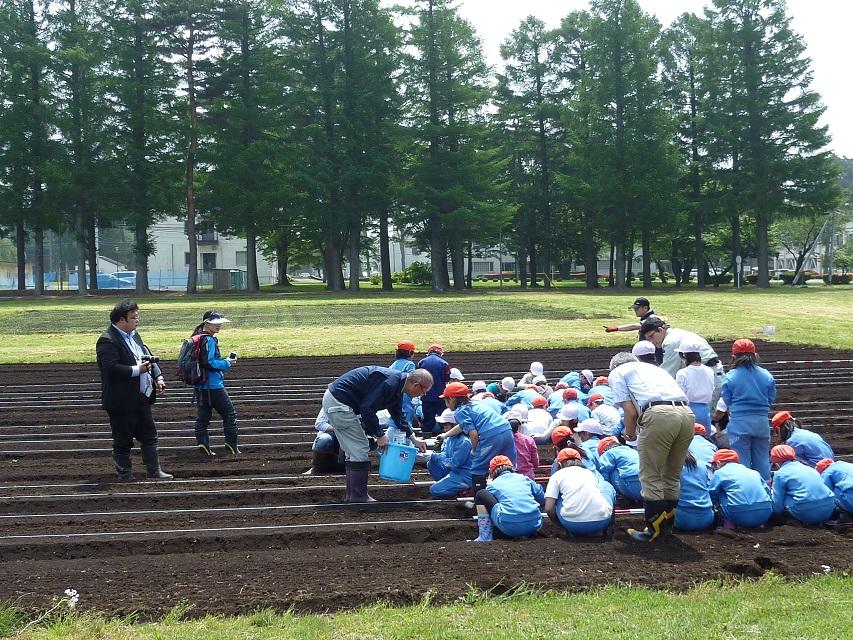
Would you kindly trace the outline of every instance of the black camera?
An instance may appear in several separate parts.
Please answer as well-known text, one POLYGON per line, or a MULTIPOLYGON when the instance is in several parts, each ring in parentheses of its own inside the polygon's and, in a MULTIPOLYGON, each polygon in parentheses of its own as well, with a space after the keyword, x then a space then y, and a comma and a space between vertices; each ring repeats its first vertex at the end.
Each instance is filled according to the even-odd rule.
POLYGON ((156 364, 160 362, 160 357, 146 354, 141 356, 141 361, 146 362, 152 364, 156 364))
POLYGON ((229 358, 232 359, 236 359, 237 357, 237 353, 232 351, 231 353, 230 351, 229 358))

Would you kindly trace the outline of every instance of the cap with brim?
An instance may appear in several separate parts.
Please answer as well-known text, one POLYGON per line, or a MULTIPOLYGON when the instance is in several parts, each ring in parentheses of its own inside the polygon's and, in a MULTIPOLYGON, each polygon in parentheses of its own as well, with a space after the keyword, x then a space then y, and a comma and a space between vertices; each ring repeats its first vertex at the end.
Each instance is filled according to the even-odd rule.
POLYGON ((203 319, 203 323, 215 325, 220 325, 231 321, 219 313, 212 313, 207 318, 203 319))
POLYGON ((680 353, 700 353, 702 344, 694 340, 688 339, 681 342, 677 350, 680 353))
POLYGON ((535 376, 542 375, 544 371, 543 363, 537 361, 531 363, 530 368, 530 372, 535 376))
POLYGON ((455 417, 455 413, 449 409, 445 409, 441 414, 435 417, 435 421, 442 424, 457 424, 457 421, 455 417))
POLYGON ((651 341, 643 340, 636 343, 632 348, 631 353, 636 357, 651 355, 655 354, 656 350, 655 346, 651 341))
POLYGON ((486 381, 478 380, 472 384, 472 392, 477 393, 481 392, 487 389, 486 381))
POLYGON ((538 375, 534 377, 533 381, 532 381, 534 385, 537 385, 541 383, 547 383, 547 378, 543 375, 538 375))
POLYGON ((573 420, 577 420, 579 413, 579 405, 576 403, 570 403, 563 406, 558 414, 560 419, 568 421, 573 420))
POLYGON ((581 377, 585 379, 590 386, 594 381, 595 377, 591 370, 585 369, 580 372, 581 377))
POLYGON ((452 368, 449 375, 450 379, 455 380, 461 381, 465 379, 461 371, 457 368, 452 368))
POLYGON ((586 432, 595 435, 604 435, 602 425, 595 419, 590 418, 582 421, 574 430, 576 432, 586 432))
POLYGON ((635 308, 643 306, 644 307, 650 307, 650 302, 648 298, 644 297, 637 297, 634 302, 630 308, 635 308))
POLYGON ((516 385, 515 380, 511 377, 507 376, 502 379, 500 385, 504 390, 508 392, 513 390, 516 385))

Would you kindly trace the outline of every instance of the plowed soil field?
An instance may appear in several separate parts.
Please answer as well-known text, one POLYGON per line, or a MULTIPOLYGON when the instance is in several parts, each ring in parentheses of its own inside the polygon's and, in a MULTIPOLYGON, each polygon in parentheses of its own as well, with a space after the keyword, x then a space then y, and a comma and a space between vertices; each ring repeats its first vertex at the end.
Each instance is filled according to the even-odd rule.
MULTIPOLYGON (((477 535, 471 512, 458 502, 431 500, 428 474, 417 469, 411 484, 398 485, 371 476, 371 494, 381 502, 368 507, 340 504, 344 491, 342 476, 305 476, 322 392, 333 377, 359 364, 388 364, 388 356, 242 360, 229 376, 229 390, 239 413, 241 457, 223 456, 221 431, 212 425, 215 460, 200 460, 196 454, 190 391, 175 384, 156 406, 162 467, 177 477, 171 482, 144 481, 139 456, 134 457, 137 482, 115 483, 111 465, 109 424, 99 405, 99 377, 94 365, 0 366, 0 599, 29 609, 44 608, 68 587, 81 593, 80 607, 112 614, 157 617, 179 604, 192 606, 192 614, 249 612, 263 607, 325 612, 375 602, 412 603, 431 591, 437 601, 455 600, 472 585, 502 592, 521 582, 552 589, 578 589, 618 582, 681 590, 699 581, 728 576, 759 576, 771 569, 791 577, 853 569, 853 535, 820 528, 770 527, 731 540, 705 534, 678 534, 661 545, 638 545, 628 538, 624 529, 640 523, 639 516, 620 516, 613 541, 567 539, 547 522, 538 538, 476 545, 465 541, 477 535)), ((759 343, 762 358, 780 386, 777 408, 787 408, 832 444, 838 456, 849 460, 853 451, 852 353, 759 343)), ((469 381, 522 375, 532 360, 543 361, 549 380, 579 367, 605 373, 612 349, 448 353, 469 381)), ((719 354, 729 353, 730 344, 716 344, 719 354)))

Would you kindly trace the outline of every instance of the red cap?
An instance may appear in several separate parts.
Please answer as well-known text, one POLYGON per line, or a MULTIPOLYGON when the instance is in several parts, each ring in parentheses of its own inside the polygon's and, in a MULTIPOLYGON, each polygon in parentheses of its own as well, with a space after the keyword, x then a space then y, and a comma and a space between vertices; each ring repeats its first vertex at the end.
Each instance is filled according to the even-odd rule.
POLYGON ((413 352, 416 350, 415 344, 409 340, 402 340, 397 343, 397 349, 410 351, 413 352))
POLYGON ((560 450, 557 456, 557 462, 560 464, 572 459, 577 460, 582 460, 580 453, 576 450, 572 448, 567 448, 560 450))
POLYGON ((553 386, 554 391, 560 390, 569 388, 567 383, 563 381, 560 381, 556 383, 554 387, 553 386))
POLYGON ((773 417, 771 421, 772 428, 777 431, 781 426, 783 424, 789 420, 793 419, 792 414, 788 411, 781 411, 776 413, 773 417))
POLYGON ((469 388, 463 383, 458 381, 447 384, 443 392, 439 397, 441 398, 454 397, 469 397, 469 388))
POLYGON ((572 431, 569 427, 563 426, 558 426, 552 431, 551 436, 551 440, 555 448, 560 443, 573 435, 572 431))
POLYGON ((489 398, 496 399, 496 397, 494 393, 487 391, 486 392, 482 392, 482 398, 489 398))
POLYGON ((792 461, 796 459, 796 452, 791 446, 784 444, 778 445, 772 448, 770 454, 771 463, 776 464, 780 464, 787 461, 792 461))
POLYGON ((439 355, 443 355, 445 350, 444 347, 438 344, 433 344, 428 347, 427 353, 436 353, 439 355))
POLYGON ((608 383, 608 377, 606 376, 600 376, 594 379, 593 386, 604 385, 608 383))
POLYGON ((729 449, 722 448, 716 451, 712 458, 712 463, 718 463, 739 462, 739 457, 736 451, 729 449))
POLYGON ((816 467, 815 467, 818 473, 821 474, 835 461, 829 458, 824 458, 817 462, 816 467))
POLYGON ((604 396, 601 394, 594 394, 588 398, 587 402, 587 406, 591 406, 593 404, 592 403, 600 401, 600 402, 604 402, 605 400, 604 396))
POLYGON ((548 406, 547 400, 541 395, 537 395, 537 396, 533 398, 532 403, 533 407, 544 408, 548 406))
POLYGON ((755 345, 750 339, 738 339, 733 343, 732 348, 732 355, 743 354, 756 354, 756 349, 755 345))
POLYGON ((502 455, 498 455, 493 458, 490 462, 489 467, 489 474, 493 473, 497 468, 504 466, 508 466, 512 467, 511 460, 506 456, 502 455))
POLYGON ((707 435, 707 431, 704 425, 703 425, 699 423, 694 423, 694 433, 703 436, 703 437, 707 435))
POLYGON ((562 393, 564 402, 571 400, 578 400, 578 393, 577 389, 573 388, 568 388, 562 393))
POLYGON ((619 442, 617 438, 613 436, 609 436, 604 438, 598 443, 597 450, 599 456, 603 455, 606 450, 611 446, 619 444, 619 442))

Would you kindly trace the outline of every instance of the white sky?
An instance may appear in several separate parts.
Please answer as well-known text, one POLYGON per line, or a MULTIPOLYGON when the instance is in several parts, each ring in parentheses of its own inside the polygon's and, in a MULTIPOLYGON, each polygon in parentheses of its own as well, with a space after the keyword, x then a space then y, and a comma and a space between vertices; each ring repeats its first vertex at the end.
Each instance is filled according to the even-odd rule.
MULTIPOLYGON (((848 158, 853 157, 853 85, 850 64, 853 59, 853 35, 850 28, 853 23, 853 0, 788 0, 788 13, 792 16, 794 29, 804 37, 814 74, 812 87, 821 95, 827 108, 822 123, 828 124, 832 140, 831 147, 836 154, 848 158)), ((535 15, 544 21, 549 28, 558 26, 561 19, 571 11, 589 8, 589 0, 461 0, 458 5, 461 15, 471 22, 482 40, 488 61, 494 66, 500 65, 499 45, 527 15, 535 15)), ((711 0, 637 0, 644 10, 655 14, 665 27, 682 13, 689 11, 699 13, 711 0)))

